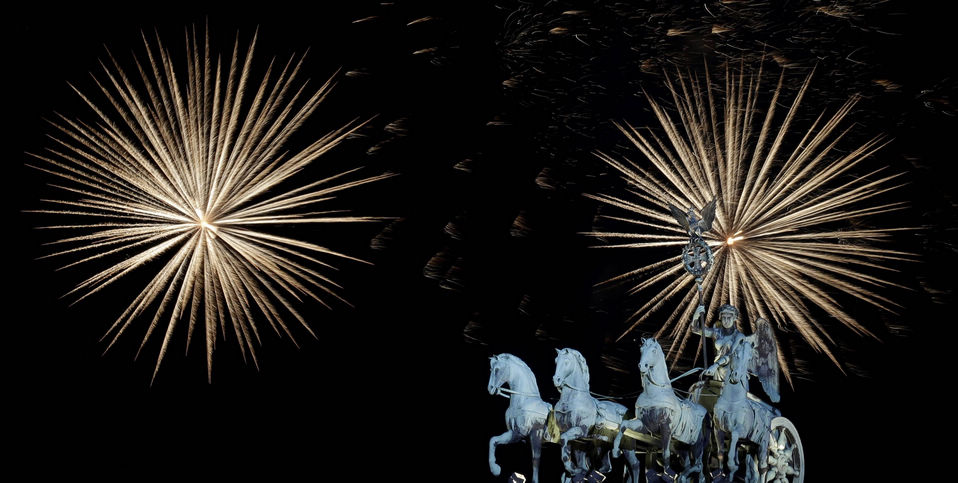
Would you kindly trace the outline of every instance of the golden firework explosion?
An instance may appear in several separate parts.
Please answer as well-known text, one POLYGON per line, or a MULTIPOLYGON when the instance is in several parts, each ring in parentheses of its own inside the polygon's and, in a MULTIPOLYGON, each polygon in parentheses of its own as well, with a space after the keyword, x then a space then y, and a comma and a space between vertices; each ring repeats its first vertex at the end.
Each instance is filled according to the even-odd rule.
MULTIPOLYGON (((714 265, 702 283, 711 314, 724 302, 743 307, 750 321, 766 317, 777 329, 794 328, 808 344, 840 366, 831 346, 835 342, 809 307, 816 306, 858 334, 873 334, 840 306, 834 295, 839 291, 891 312, 896 303, 874 290, 882 286, 900 286, 874 273, 890 272, 888 261, 911 259, 906 252, 874 246, 902 228, 860 228, 847 222, 903 209, 904 202, 877 202, 880 196, 900 186, 893 183, 901 174, 888 174, 885 165, 859 173, 854 171, 887 142, 878 136, 845 153, 834 148, 851 128, 838 129, 857 101, 853 97, 832 114, 822 113, 794 142, 795 118, 812 78, 810 73, 780 119, 784 72, 766 105, 761 100, 762 70, 751 74, 726 67, 724 90, 715 86, 706 71, 705 80, 690 74, 679 74, 674 81, 665 76, 675 107, 671 112, 645 94, 666 136, 624 125, 616 125, 649 162, 638 163, 597 152, 597 156, 616 169, 629 185, 627 197, 607 194, 589 195, 593 199, 628 212, 628 216, 605 216, 635 228, 623 231, 594 231, 587 234, 611 241, 606 247, 642 249, 687 245, 690 236, 674 220, 667 205, 700 209, 717 198, 717 214, 711 230, 703 236, 714 253, 714 265)), ((667 336, 676 341, 669 351, 673 359, 682 353, 691 335, 691 316, 698 302, 694 279, 684 273, 679 250, 673 255, 622 273, 602 283, 630 283, 629 294, 649 294, 649 299, 632 314, 623 336, 649 320, 660 308, 669 311, 655 336, 667 336)), ((788 363, 780 352, 779 359, 787 378, 791 380, 788 363)))
POLYGON ((304 57, 293 55, 285 65, 270 64, 258 86, 251 70, 256 34, 244 55, 237 40, 230 58, 212 58, 209 35, 199 38, 194 29, 187 34, 186 63, 178 67, 157 37, 154 45, 144 36, 146 63, 135 57, 136 72, 124 71, 111 53, 95 82, 108 104, 102 105, 73 88, 98 117, 94 124, 61 115, 51 123, 59 133, 51 136, 54 146, 32 156, 43 162, 32 166, 62 180, 55 187, 70 196, 42 201, 54 206, 32 212, 91 221, 42 227, 81 233, 53 243, 69 247, 48 255, 80 257, 63 268, 120 255, 124 258, 90 276, 69 293, 84 299, 147 264, 161 267, 111 326, 103 338, 113 335, 107 351, 138 317, 153 313, 139 350, 158 328, 165 332, 153 374, 154 380, 178 323, 187 322, 187 348, 198 325, 205 341, 209 379, 217 331, 233 330, 245 359, 247 352, 258 367, 255 346, 260 342, 259 315, 278 333, 294 338, 286 319, 289 315, 316 336, 295 305, 305 296, 327 306, 329 299, 343 300, 337 284, 328 277, 331 259, 361 260, 314 243, 275 234, 275 228, 297 224, 370 222, 378 219, 317 208, 340 192, 390 176, 356 177, 357 168, 305 183, 295 179, 307 166, 365 123, 355 120, 323 136, 294 155, 287 152, 287 142, 335 85, 332 77, 311 94, 297 79, 304 57))

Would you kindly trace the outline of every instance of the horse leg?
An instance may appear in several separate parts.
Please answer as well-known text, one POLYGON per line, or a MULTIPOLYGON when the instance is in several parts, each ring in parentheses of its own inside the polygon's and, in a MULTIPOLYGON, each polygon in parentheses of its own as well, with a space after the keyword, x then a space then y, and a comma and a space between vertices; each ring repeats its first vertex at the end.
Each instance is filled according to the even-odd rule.
POLYGON ((682 474, 683 480, 688 480, 690 475, 694 473, 699 473, 698 479, 700 483, 704 483, 703 466, 703 461, 705 441, 711 434, 711 427, 707 424, 708 418, 704 417, 697 436, 684 455, 685 469, 682 474))
POLYGON ((759 481, 758 466, 756 460, 751 453, 746 453, 745 470, 744 481, 747 483, 758 483, 759 481))
POLYGON ((501 472, 501 467, 496 463, 495 454, 495 449, 497 445, 511 443, 519 438, 517 436, 512 430, 508 430, 500 435, 491 438, 489 444, 489 464, 491 473, 495 476, 499 476, 501 472))
POLYGON ((725 469, 725 432, 723 431, 716 425, 714 428, 714 434, 716 446, 716 457, 718 461, 718 474, 712 474, 713 479, 717 478, 725 469))
POLYGON ((624 453, 629 469, 631 473, 631 483, 639 483, 640 476, 641 470, 641 462, 637 457, 634 450, 626 450, 622 453, 624 453))
POLYGON ((644 427, 640 419, 634 419, 632 420, 624 420, 620 425, 619 430, 614 440, 612 452, 612 457, 618 458, 621 454, 620 446, 622 438, 626 429, 640 432, 644 430, 644 427))
POLYGON ((671 457, 670 453, 671 437, 671 428, 667 425, 663 425, 661 437, 663 460, 662 459, 663 473, 666 477, 666 481, 673 481, 676 474, 671 468, 671 457))
POLYGON ((543 435, 543 429, 538 429, 530 436, 529 440, 532 453, 532 468, 533 472, 532 477, 532 483, 538 483, 539 479, 539 468, 543 435))
POLYGON ((575 469, 572 463, 571 454, 572 450, 569 446, 569 441, 584 436, 585 434, 584 430, 580 427, 576 426, 571 428, 560 435, 560 439, 562 450, 562 459, 565 469, 568 474, 574 474, 575 469))
POLYGON ((705 483, 705 472, 708 461, 708 455, 707 450, 709 439, 712 435, 711 419, 707 414, 702 419, 699 435, 689 451, 693 463, 689 469, 687 474, 698 473, 698 483, 705 483))
POLYGON ((599 450, 602 456, 601 458, 602 464, 598 471, 603 474, 608 474, 612 467, 610 456, 610 451, 603 446, 598 446, 602 449, 599 450))
POLYGON ((733 429, 731 432, 730 437, 728 457, 729 477, 731 479, 733 478, 738 468, 738 453, 737 448, 738 440, 740 437, 738 431, 733 429))
POLYGON ((579 450, 575 450, 576 468, 576 474, 583 474, 587 473, 592 468, 591 459, 589 451, 581 449, 577 449, 579 450))
POLYGON ((640 419, 633 419, 631 420, 623 420, 620 425, 619 431, 616 436, 613 446, 613 456, 617 458, 624 453, 632 476, 633 483, 639 483, 642 469, 642 463, 636 455, 635 450, 621 450, 620 447, 622 438, 626 429, 641 432, 647 430, 640 419))
POLYGON ((768 469, 768 452, 769 438, 768 436, 761 438, 759 446, 759 452, 757 456, 759 469, 759 481, 765 482, 768 469))
POLYGON ((682 462, 682 472, 677 476, 676 481, 684 483, 689 482, 688 475, 692 473, 694 469, 692 465, 691 454, 692 453, 691 449, 684 449, 679 452, 681 456, 682 462))
POLYGON ((617 458, 621 456, 622 452, 619 448, 625 427, 620 426, 619 430, 616 435, 613 442, 613 446, 611 452, 613 457, 617 458))
POLYGON ((701 460, 696 456, 694 447, 690 447, 689 449, 683 451, 683 470, 677 479, 677 481, 688 482, 693 481, 691 475, 694 474, 698 474, 697 482, 701 483, 705 483, 705 479, 702 467, 701 460))

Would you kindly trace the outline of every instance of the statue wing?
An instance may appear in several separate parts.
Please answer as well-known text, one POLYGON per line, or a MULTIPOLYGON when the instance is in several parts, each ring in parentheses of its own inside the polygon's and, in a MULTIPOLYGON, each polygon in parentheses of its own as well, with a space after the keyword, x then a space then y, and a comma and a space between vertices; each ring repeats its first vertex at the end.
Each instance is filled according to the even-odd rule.
POLYGON ((668 206, 673 216, 679 224, 687 233, 690 229, 689 222, 685 213, 680 209, 673 205, 674 204, 669 203, 668 206))
POLYGON ((702 216, 701 226, 702 230, 703 233, 710 231, 716 214, 716 210, 717 198, 715 198, 704 207, 701 212, 702 216))
POLYGON ((780 401, 779 386, 779 368, 777 343, 770 323, 765 318, 759 318, 756 323, 755 333, 750 337, 754 340, 752 345, 753 351, 749 366, 749 372, 757 376, 762 385, 764 390, 773 403, 780 401))

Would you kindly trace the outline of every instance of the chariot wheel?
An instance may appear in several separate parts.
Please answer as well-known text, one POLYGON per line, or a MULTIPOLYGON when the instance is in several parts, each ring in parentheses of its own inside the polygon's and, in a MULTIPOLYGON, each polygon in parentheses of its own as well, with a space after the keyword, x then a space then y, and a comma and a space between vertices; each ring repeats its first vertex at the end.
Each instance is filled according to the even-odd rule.
POLYGON ((785 417, 775 417, 771 422, 769 446, 768 451, 768 469, 765 476, 765 482, 773 482, 798 483, 803 482, 804 474, 804 456, 801 441, 795 426, 785 417))

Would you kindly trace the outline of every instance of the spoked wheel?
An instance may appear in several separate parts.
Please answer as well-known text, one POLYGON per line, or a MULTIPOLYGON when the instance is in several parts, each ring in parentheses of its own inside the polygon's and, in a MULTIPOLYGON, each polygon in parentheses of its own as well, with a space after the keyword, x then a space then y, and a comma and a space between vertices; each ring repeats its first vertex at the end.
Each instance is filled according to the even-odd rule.
POLYGON ((803 483, 804 473, 804 456, 801 441, 797 431, 794 426, 787 418, 777 417, 771 420, 771 432, 768 451, 768 468, 765 478, 765 482, 803 483))

